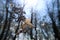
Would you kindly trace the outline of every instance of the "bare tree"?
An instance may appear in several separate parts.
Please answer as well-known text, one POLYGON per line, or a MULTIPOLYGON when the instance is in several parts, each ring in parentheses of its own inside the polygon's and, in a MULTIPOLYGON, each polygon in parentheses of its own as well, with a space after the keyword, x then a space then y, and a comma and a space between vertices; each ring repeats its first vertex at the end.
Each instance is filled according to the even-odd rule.
MULTIPOLYGON (((55 21, 54 18, 53 14, 54 16, 54 9, 52 9, 52 12, 50 12, 48 7, 47 6, 49 16, 52 22, 52 24, 53 30, 55 34, 55 38, 58 38, 58 40, 60 39, 59 35, 59 31, 55 21)), ((54 6, 54 4, 52 5, 54 6)), ((55 7, 53 7, 53 8, 54 8, 55 7)))
POLYGON ((2 32, 0 36, 0 39, 2 39, 6 28, 7 27, 8 15, 8 10, 7 3, 8 5, 8 0, 6 0, 6 17, 4 26, 2 32))
MULTIPOLYGON (((30 36, 32 40, 33 39, 33 35, 32 31, 33 27, 31 30, 30 36)), ((31 15, 31 22, 33 25, 33 21, 32 23, 33 19, 33 12, 31 15)))
MULTIPOLYGON (((18 26, 17 27, 15 33, 17 33, 20 25, 20 22, 23 20, 25 20, 23 14, 25 14, 25 12, 23 10, 25 5, 24 4, 22 8, 16 8, 15 6, 15 12, 18 13, 18 26), (18 12, 17 11, 18 9, 18 12), (20 11, 19 12, 19 10, 20 10, 20 11), (20 13, 20 14, 19 15, 19 13, 20 13)), ((16 39, 16 34, 13 39, 14 40, 16 39)))
POLYGON ((58 24, 60 28, 60 1, 58 0, 57 1, 57 7, 58 11, 57 9, 58 13, 58 24))
POLYGON ((37 27, 37 17, 35 12, 35 31, 36 31, 35 40, 37 40, 37 28, 36 30, 37 27))

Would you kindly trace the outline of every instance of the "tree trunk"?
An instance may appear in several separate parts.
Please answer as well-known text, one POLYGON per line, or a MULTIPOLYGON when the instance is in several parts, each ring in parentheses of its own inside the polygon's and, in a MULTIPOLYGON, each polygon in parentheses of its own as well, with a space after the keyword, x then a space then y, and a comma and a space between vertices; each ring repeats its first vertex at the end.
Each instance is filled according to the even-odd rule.
POLYGON ((36 31, 37 26, 37 22, 36 13, 35 14, 35 32, 36 30, 35 40, 37 40, 37 29, 36 31))
MULTIPOLYGON (((18 19, 18 25, 16 30, 15 33, 17 33, 19 28, 20 22, 18 19)), ((16 34, 13 39, 14 40, 16 39, 16 34)), ((19 16, 18 14, 18 18, 19 20, 19 16)))
MULTIPOLYGON (((53 30, 55 34, 55 38, 58 38, 58 40, 60 39, 59 35, 59 31, 54 20, 53 19, 53 15, 52 17, 49 13, 49 15, 52 21, 52 24, 53 30)), ((51 14, 53 14, 52 12, 51 14)))
POLYGON ((6 0, 6 17, 4 26, 2 32, 0 36, 0 40, 3 38, 5 30, 7 26, 8 16, 8 9, 7 5, 8 3, 7 2, 9 1, 6 0))
POLYGON ((12 19, 12 13, 10 13, 10 18, 9 19, 7 28, 6 33, 3 39, 4 40, 6 40, 7 37, 10 30, 9 31, 12 19))
MULTIPOLYGON (((32 28, 30 31, 30 35, 31 39, 33 39, 32 28)), ((33 12, 31 15, 31 24, 33 20, 33 12)))

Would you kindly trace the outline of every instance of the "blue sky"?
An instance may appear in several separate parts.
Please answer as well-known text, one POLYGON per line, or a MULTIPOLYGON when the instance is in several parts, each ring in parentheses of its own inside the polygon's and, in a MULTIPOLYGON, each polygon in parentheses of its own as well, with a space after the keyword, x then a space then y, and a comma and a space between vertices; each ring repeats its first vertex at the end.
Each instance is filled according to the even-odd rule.
POLYGON ((22 7, 24 3, 25 4, 24 11, 26 12, 26 16, 25 14, 26 18, 30 18, 31 16, 31 9, 34 8, 32 9, 36 11, 38 16, 36 17, 38 18, 42 17, 40 18, 43 19, 43 16, 47 16, 46 20, 50 21, 50 19, 47 12, 47 8, 46 3, 48 4, 48 8, 49 7, 52 9, 51 5, 52 6, 51 2, 53 1, 51 0, 15 0, 13 1, 17 4, 20 4, 22 7))

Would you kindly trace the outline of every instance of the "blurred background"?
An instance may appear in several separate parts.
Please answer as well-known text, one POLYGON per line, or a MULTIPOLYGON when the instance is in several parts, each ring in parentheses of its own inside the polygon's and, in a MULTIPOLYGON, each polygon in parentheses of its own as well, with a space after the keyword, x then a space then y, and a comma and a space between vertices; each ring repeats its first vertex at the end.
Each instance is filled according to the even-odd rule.
POLYGON ((59 40, 60 38, 60 0, 0 0, 0 40, 59 40), (31 29, 30 27, 31 25, 31 29), (24 31, 21 31, 22 30, 24 31))

